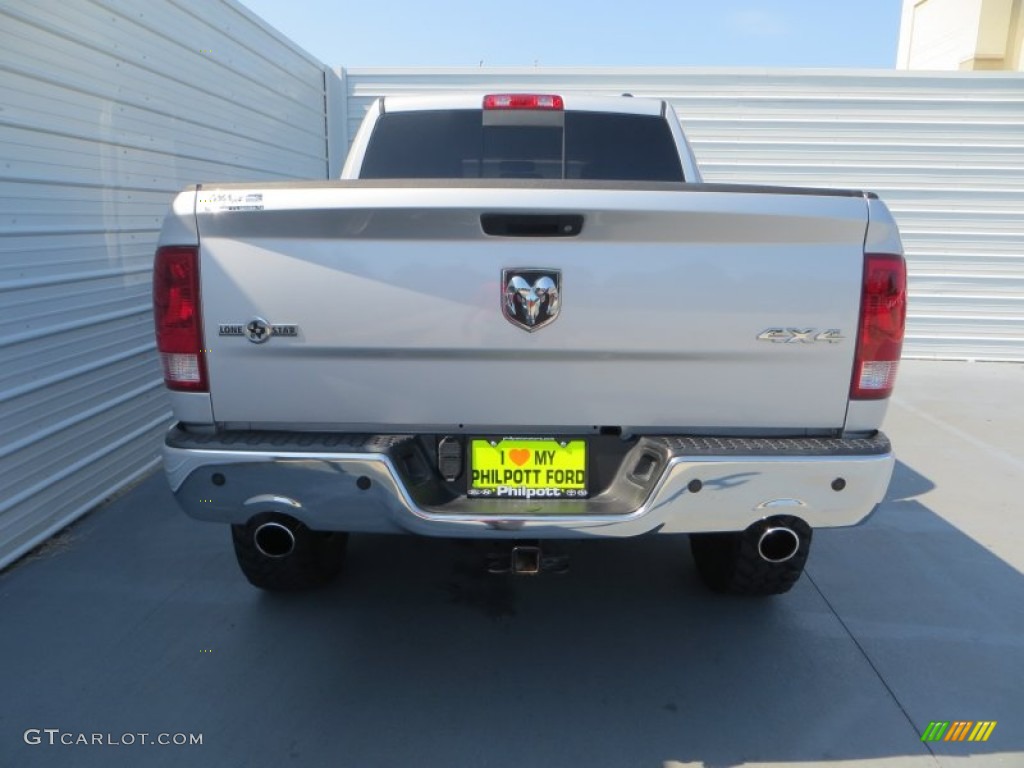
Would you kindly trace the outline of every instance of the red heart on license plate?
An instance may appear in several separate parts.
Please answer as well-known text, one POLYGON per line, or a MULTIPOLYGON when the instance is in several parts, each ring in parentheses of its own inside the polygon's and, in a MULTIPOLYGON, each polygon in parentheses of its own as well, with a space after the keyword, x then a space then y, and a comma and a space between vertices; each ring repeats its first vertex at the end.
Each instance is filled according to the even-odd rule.
POLYGON ((509 459, 518 466, 521 466, 529 460, 530 456, 530 449, 514 449, 509 451, 509 459))

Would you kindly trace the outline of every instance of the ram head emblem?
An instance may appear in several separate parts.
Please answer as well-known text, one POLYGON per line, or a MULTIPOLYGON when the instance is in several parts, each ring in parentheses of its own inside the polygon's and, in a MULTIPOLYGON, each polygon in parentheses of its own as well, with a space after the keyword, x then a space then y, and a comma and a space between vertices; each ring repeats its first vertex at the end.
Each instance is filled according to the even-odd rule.
POLYGON ((557 270, 535 269, 504 269, 502 276, 502 284, 504 288, 502 306, 505 317, 513 324, 529 332, 535 331, 554 321, 559 314, 561 301, 561 272, 557 270))

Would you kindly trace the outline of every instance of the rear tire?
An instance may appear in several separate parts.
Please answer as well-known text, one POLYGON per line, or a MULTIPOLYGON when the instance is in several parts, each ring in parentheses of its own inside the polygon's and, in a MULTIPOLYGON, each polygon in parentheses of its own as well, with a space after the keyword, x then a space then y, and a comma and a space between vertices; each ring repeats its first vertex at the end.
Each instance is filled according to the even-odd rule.
POLYGON ((322 586, 334 580, 343 565, 348 533, 314 531, 295 519, 282 515, 264 513, 254 516, 246 525, 231 525, 232 540, 238 564, 248 581, 255 587, 270 591, 298 591, 322 586), (265 554, 255 545, 254 534, 259 526, 268 522, 275 522, 287 527, 294 537, 295 543, 291 552, 285 556, 273 557, 265 554))
POLYGON ((813 531, 805 521, 792 516, 779 516, 755 524, 741 532, 690 534, 691 549, 699 575, 706 586, 715 592, 749 596, 767 596, 787 593, 803 574, 813 531), (783 562, 768 562, 758 554, 758 543, 765 528, 770 526, 785 526, 796 532, 800 540, 799 548, 791 558, 783 562))

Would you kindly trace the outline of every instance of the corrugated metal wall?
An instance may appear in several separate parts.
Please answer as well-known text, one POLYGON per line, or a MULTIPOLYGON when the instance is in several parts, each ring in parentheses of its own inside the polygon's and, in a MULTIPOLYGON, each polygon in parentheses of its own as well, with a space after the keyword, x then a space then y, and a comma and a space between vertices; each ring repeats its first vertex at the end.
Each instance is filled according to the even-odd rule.
POLYGON ((367 106, 376 96, 459 90, 579 91, 606 94, 631 93, 668 99, 680 115, 708 181, 861 188, 878 192, 892 209, 901 226, 911 273, 911 299, 905 356, 1024 361, 1024 75, 1000 73, 920 73, 808 71, 749 71, 538 69, 391 70, 352 69, 344 73, 349 95, 348 135, 336 140, 350 140, 367 106))
POLYGON ((40 3, 5 0, 0 9, 0 465, 0 568, 106 496, 156 464, 160 436, 170 418, 151 336, 150 269, 158 229, 173 193, 195 181, 325 177, 328 169, 323 66, 234 2, 222 0, 187 1, 73 0, 40 3))
POLYGON ((336 176, 347 144, 369 102, 377 95, 460 89, 622 92, 668 98, 684 121, 708 180, 857 187, 880 192, 899 218, 910 258, 912 299, 908 356, 1024 360, 1024 76, 1017 74, 952 74, 657 70, 356 70, 331 72, 232 0, 180 1, 78 0, 50 3, 7 0, 0 8, 0 438, 0 568, 124 484, 156 465, 160 436, 169 417, 153 349, 149 300, 150 261, 162 217, 173 192, 192 182, 336 176))

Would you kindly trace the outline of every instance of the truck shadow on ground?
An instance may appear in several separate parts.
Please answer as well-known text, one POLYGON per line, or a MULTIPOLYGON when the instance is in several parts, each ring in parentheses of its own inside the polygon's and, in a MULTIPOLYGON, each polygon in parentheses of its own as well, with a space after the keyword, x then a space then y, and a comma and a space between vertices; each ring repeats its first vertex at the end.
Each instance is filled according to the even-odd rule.
POLYGON ((571 574, 559 577, 491 577, 481 567, 487 544, 362 536, 354 540, 344 586, 294 601, 271 598, 253 602, 247 635, 279 635, 282 652, 295 643, 295 624, 305 625, 298 656, 290 655, 295 676, 277 682, 306 713, 307 729, 295 748, 303 756, 347 755, 352 764, 512 765, 662 766, 677 762, 709 766, 928 756, 919 736, 931 719, 995 719, 1006 725, 989 744, 940 744, 934 751, 962 755, 1022 750, 1020 686, 1024 661, 1021 575, 909 497, 931 487, 928 481, 902 466, 890 501, 862 528, 819 532, 806 576, 790 595, 766 601, 709 595, 696 580, 684 538, 651 538, 622 542, 571 542, 560 546, 573 557, 571 574), (310 696, 311 679, 324 694, 310 696))
MULTIPOLYGON (((192 751, 77 750, 78 765, 193 765, 490 766, 736 766, 751 762, 804 762, 912 757, 934 764, 919 736, 930 720, 998 720, 990 742, 932 745, 933 753, 965 756, 1023 752, 1024 577, 912 498, 930 483, 901 465, 890 500, 861 528, 816 532, 807 573, 789 595, 762 601, 708 594, 697 580, 684 536, 564 543, 573 565, 566 576, 493 577, 482 570, 487 546, 471 542, 376 536, 353 536, 343 581, 317 592, 275 596, 256 592, 237 573, 223 529, 195 524, 170 507, 127 496, 84 521, 79 546, 24 566, 0 580, 0 596, 16 629, 0 639, 12 689, 28 691, 18 718, 0 713, 5 741, 20 741, 21 729, 39 722, 45 727, 203 731, 204 745, 192 751), (39 631, 61 609, 64 637, 39 631), (91 583, 74 577, 92 570, 102 575, 91 583)), ((25 765, 45 764, 46 753, 1 749, 25 765)), ((164 493, 148 481, 145 493, 164 493)))

